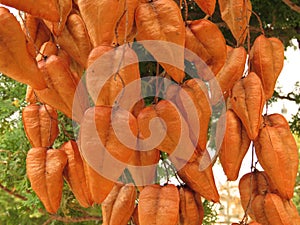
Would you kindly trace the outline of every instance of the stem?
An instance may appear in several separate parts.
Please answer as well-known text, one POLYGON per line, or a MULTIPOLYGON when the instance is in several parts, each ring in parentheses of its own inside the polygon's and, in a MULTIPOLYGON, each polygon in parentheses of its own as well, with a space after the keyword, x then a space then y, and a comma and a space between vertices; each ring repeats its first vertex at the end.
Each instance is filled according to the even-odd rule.
POLYGON ((186 0, 183 0, 184 2, 185 7, 184 5, 185 9, 184 20, 186 22, 188 19, 188 4, 186 0))
MULTIPOLYGON (((262 22, 258 14, 252 10, 251 11, 255 16, 257 19, 259 23, 260 31, 264 36, 265 34, 265 32, 263 28, 262 22)), ((249 8, 248 10, 250 11, 249 8)))
POLYGON ((25 201, 27 200, 27 198, 17 193, 12 190, 9 189, 0 183, 0 189, 4 191, 10 195, 16 198, 18 198, 25 201))

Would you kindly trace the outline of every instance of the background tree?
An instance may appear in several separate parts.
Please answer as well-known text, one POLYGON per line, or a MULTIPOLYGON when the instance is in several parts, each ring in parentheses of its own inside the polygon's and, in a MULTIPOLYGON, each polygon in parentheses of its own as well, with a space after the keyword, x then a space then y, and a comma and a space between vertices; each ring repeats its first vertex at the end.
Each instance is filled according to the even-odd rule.
MULTIPOLYGON (((24 99, 26 90, 26 86, 16 82, 0 74, 0 169, 2 173, 0 173, 0 224, 64 224, 68 222, 81 222, 78 224, 101 224, 101 210, 99 206, 87 209, 84 209, 79 206, 70 190, 65 185, 63 202, 58 214, 54 216, 47 214, 38 198, 31 189, 29 182, 26 176, 25 165, 26 152, 31 148, 24 133, 21 118, 21 111, 26 104, 24 99)), ((261 33, 261 29, 263 28, 267 36, 274 36, 280 38, 286 47, 291 45, 290 39, 297 39, 300 46, 300 2, 287 0, 270 0, 266 1, 252 0, 253 11, 256 15, 252 15, 250 23, 251 41, 261 33)), ((58 146, 68 139, 68 135, 73 135, 71 121, 60 113, 60 116, 60 135, 53 146, 58 146)), ((224 35, 228 44, 232 46, 236 45, 235 41, 225 23, 221 20, 219 11, 217 7, 215 14, 209 19, 218 24, 224 35)), ((280 99, 286 99, 294 102, 300 104, 300 85, 297 83, 293 92, 284 95, 279 91, 275 91, 272 101, 276 101, 280 99)), ((188 8, 188 19, 198 19, 206 17, 192 0, 187 0, 188 8)), ((300 128, 300 106, 298 111, 293 117, 290 123, 291 128, 295 135, 299 144, 300 128)), ((205 202, 206 219, 205 224, 212 224, 216 219, 216 213, 215 208, 211 203, 205 202)), ((294 200, 300 212, 300 178, 298 176, 294 200)), ((147 72, 150 65, 142 65, 141 71, 147 72)), ((155 74, 156 67, 150 66, 150 70, 155 74)), ((185 8, 183 3, 183 12, 185 12, 185 8)), ((176 0, 178 3, 182 1, 176 0)))

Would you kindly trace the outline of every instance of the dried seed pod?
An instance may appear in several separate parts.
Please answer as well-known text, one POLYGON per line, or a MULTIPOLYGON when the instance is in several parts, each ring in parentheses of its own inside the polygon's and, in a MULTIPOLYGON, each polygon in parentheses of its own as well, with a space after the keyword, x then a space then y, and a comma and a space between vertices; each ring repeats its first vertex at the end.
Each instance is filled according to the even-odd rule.
POLYGON ((81 206, 84 207, 88 207, 92 205, 93 203, 91 198, 91 194, 88 188, 87 184, 87 180, 86 176, 84 172, 84 166, 83 161, 81 156, 76 142, 74 141, 68 141, 61 146, 60 149, 66 153, 68 160, 63 175, 67 182, 75 197, 78 201, 81 206))
POLYGON ((179 216, 180 216, 179 225, 201 225, 203 219, 202 215, 204 215, 204 211, 200 197, 195 194, 192 190, 187 187, 181 187, 179 190, 180 195, 179 216))
POLYGON ((102 203, 101 205, 103 220, 103 225, 109 225, 111 216, 112 214, 113 207, 116 200, 120 191, 120 190, 124 185, 124 184, 117 182, 119 183, 116 183, 111 191, 102 203))
POLYGON ((227 54, 226 49, 226 42, 224 37, 222 33, 216 25, 208 20, 204 19, 199 19, 201 20, 188 21, 186 28, 186 36, 185 47, 195 53, 198 57, 193 56, 190 54, 186 53, 187 60, 193 62, 198 71, 198 75, 205 80, 209 80, 213 78, 221 69, 225 63, 227 54), (213 73, 203 71, 208 66, 213 73), (207 65, 203 66, 203 61, 207 65), (201 59, 202 61, 198 61, 201 59))
POLYGON ((31 86, 28 85, 26 90, 26 94, 25 101, 30 104, 34 104, 37 103, 37 98, 34 92, 34 91, 31 86))
MULTIPOLYGON (((89 165, 88 169, 92 171, 92 173, 96 173, 100 180, 105 180, 102 182, 114 183, 113 181, 117 181, 125 168, 136 147, 138 129, 136 119, 131 113, 121 108, 114 108, 107 106, 96 106, 98 107, 90 108, 86 111, 80 127, 80 137, 79 135, 80 146, 83 156, 89 165)), ((90 180, 95 183, 90 186, 96 186, 90 188, 93 195, 102 195, 101 188, 106 188, 102 185, 98 185, 96 181, 90 180)), ((104 191, 103 196, 100 196, 96 203, 101 203, 109 192, 110 188, 104 191)))
POLYGON ((285 209, 287 213, 290 217, 292 222, 292 225, 296 225, 300 224, 300 217, 296 207, 292 200, 286 201, 288 200, 284 200, 283 202, 285 209))
POLYGON ((117 48, 101 45, 91 51, 88 61, 88 68, 86 78, 87 88, 92 98, 96 105, 113 105, 117 102, 123 108, 131 111, 135 104, 140 98, 141 88, 138 58, 133 49, 127 45, 122 46, 117 48), (98 79, 100 74, 103 79, 98 79))
POLYGON ((206 149, 206 151, 202 153, 204 155, 199 155, 196 161, 192 162, 188 162, 185 166, 178 171, 178 174, 183 181, 192 189, 206 199, 213 202, 219 202, 220 198, 216 187, 212 169, 212 163, 209 154, 206 149))
POLYGON ((265 171, 272 181, 273 188, 277 190, 281 197, 285 199, 291 199, 293 195, 299 163, 297 146, 293 136, 290 131, 288 123, 282 115, 278 114, 273 114, 268 116, 264 116, 264 125, 261 129, 257 138, 254 143, 255 145, 255 151, 257 155, 259 161, 265 171))
POLYGON ((166 71, 176 82, 181 83, 185 75, 184 72, 184 54, 185 32, 185 28, 180 9, 174 0, 154 0, 150 1, 142 0, 140 3, 135 12, 135 18, 137 30, 137 34, 136 38, 138 41, 149 40, 163 41, 161 42, 157 42, 156 47, 151 43, 144 42, 143 45, 163 67, 166 71), (176 44, 179 48, 175 48, 172 44, 164 44, 164 42, 168 42, 176 44), (173 63, 166 63, 166 60, 173 63), (177 65, 175 67, 171 65, 177 65))
POLYGON ((59 133, 58 124, 58 115, 55 109, 48 105, 40 105, 32 104, 27 106, 23 109, 22 116, 22 120, 24 125, 24 129, 27 136, 32 147, 46 147, 44 148, 51 147, 59 133))
POLYGON ((52 22, 50 21, 44 20, 45 23, 51 31, 55 36, 59 36, 63 30, 68 17, 72 9, 72 0, 57 0, 58 8, 59 10, 60 20, 56 22, 52 22))
POLYGON ((139 142, 142 149, 151 149, 156 148, 169 154, 174 161, 176 168, 178 165, 176 159, 177 158, 185 161, 189 160, 193 153, 195 148, 192 142, 189 137, 189 129, 187 124, 182 117, 177 107, 169 101, 165 100, 160 100, 156 105, 145 107, 139 114, 137 119, 140 133, 145 140, 139 142), (150 129, 155 127, 155 133, 150 129))
POLYGON ((200 7, 202 11, 211 16, 213 15, 211 14, 213 14, 215 10, 216 0, 195 0, 196 4, 200 7))
POLYGON ((243 0, 218 0, 219 4, 222 20, 224 20, 228 26, 231 32, 236 40, 238 45, 243 44, 246 38, 247 34, 247 24, 248 26, 250 20, 252 7, 251 2, 250 0, 245 1, 243 0))
POLYGON ((271 223, 269 223, 266 213, 265 202, 265 196, 263 195, 256 195, 253 200, 251 204, 251 207, 255 217, 255 220, 263 225, 271 225, 271 223))
POLYGON ((143 186, 154 183, 155 179, 156 171, 156 166, 160 159, 160 151, 156 149, 151 149, 153 150, 145 151, 140 151, 136 150, 132 155, 128 163, 128 170, 130 171, 132 178, 140 191, 141 191, 142 187, 143 186), (142 169, 140 168, 143 167, 142 169))
POLYGON ((244 210, 251 218, 255 220, 256 218, 254 212, 253 213, 252 203, 254 199, 257 195, 265 195, 266 193, 271 191, 271 188, 269 183, 269 179, 264 171, 263 172, 255 170, 254 172, 245 174, 240 180, 239 183, 239 190, 241 202, 241 204, 244 210))
POLYGON ((134 22, 135 15, 135 11, 138 5, 139 1, 140 0, 126 0, 123 7, 119 7, 119 12, 118 14, 122 17, 117 21, 115 33, 116 32, 118 33, 115 35, 115 39, 113 43, 116 44, 122 45, 126 43, 127 42, 132 42, 134 38, 130 37, 134 29, 134 25, 135 21, 134 22))
POLYGON ((110 219, 108 224, 111 225, 127 225, 130 218, 134 211, 135 205, 135 200, 137 195, 135 187, 133 184, 126 184, 120 189, 116 199, 113 205, 113 206, 110 219))
POLYGON ((272 97, 277 79, 283 67, 284 59, 284 47, 282 43, 279 39, 275 38, 268 38, 263 35, 259 35, 255 40, 251 49, 250 55, 251 69, 260 77, 266 97, 266 99, 270 99, 272 97))
POLYGON ((139 198, 138 211, 139 225, 148 225, 150 224, 155 225, 177 225, 179 216, 179 201, 180 203, 179 193, 177 187, 172 184, 168 184, 162 187, 156 184, 154 185, 150 185, 145 187, 141 192, 139 198))
POLYGON ((41 89, 46 88, 46 83, 41 72, 38 69, 34 60, 27 51, 26 42, 25 36, 18 21, 6 8, 0 7, 0 71, 4 74, 19 82, 24 83, 31 86, 35 89, 41 89), (6 28, 9 27, 9 29, 6 28))
POLYGON ((123 13, 122 9, 124 8, 124 0, 104 0, 98 1, 88 0, 78 0, 78 4, 79 10, 85 24, 91 40, 93 47, 96 47, 100 45, 109 45, 109 46, 113 43, 115 36, 115 31, 116 25, 123 13))
POLYGON ((233 110, 238 116, 241 120, 247 132, 249 139, 253 140, 257 137, 262 120, 262 113, 265 102, 265 98, 261 82, 258 76, 254 72, 250 72, 247 77, 242 79, 235 84, 232 90, 232 95, 230 100, 233 110))
POLYGON ((228 97, 230 92, 234 85, 243 75, 244 70, 247 57, 247 53, 245 49, 243 47, 239 47, 237 48, 233 48, 227 55, 226 61, 223 67, 216 76, 216 79, 211 80, 210 87, 212 94, 211 100, 213 105, 214 105, 219 102, 222 97, 222 94, 226 99, 228 97))
POLYGON ((48 42, 44 42, 39 51, 39 53, 36 57, 36 61, 38 62, 42 60, 46 60, 44 59, 52 55, 57 55, 58 53, 58 48, 55 43, 54 43, 51 41, 46 41, 48 42))
POLYGON ((281 225, 292 225, 292 221, 284 206, 283 201, 278 195, 270 193, 267 193, 264 200, 264 209, 265 213, 270 225, 272 224, 281 225))
POLYGON ((31 184, 32 188, 35 192, 44 205, 46 209, 49 213, 56 213, 60 205, 61 200, 62 196, 63 184, 63 171, 65 166, 67 162, 67 157, 64 151, 54 149, 38 148, 33 148, 28 151, 26 162, 26 167, 27 175, 31 184))
POLYGON ((58 56, 52 55, 45 60, 47 61, 40 61, 39 66, 47 82, 48 87, 42 90, 35 90, 37 95, 41 101, 52 106, 53 107, 62 112, 67 116, 78 122, 81 121, 84 112, 88 106, 88 101, 87 94, 84 88, 82 83, 80 83, 78 79, 76 79, 70 70, 68 63, 66 63, 64 59, 58 56), (76 97, 76 102, 74 101, 76 97))
POLYGON ((136 205, 136 206, 133 213, 131 218, 134 224, 136 225, 140 225, 138 217, 138 205, 136 205))
POLYGON ((89 36, 83 20, 82 19, 80 15, 76 14, 70 14, 67 19, 66 24, 66 25, 62 31, 61 36, 60 34, 57 38, 56 36, 56 41, 60 46, 63 49, 78 63, 82 66, 82 67, 87 68, 87 62, 89 54, 92 49, 92 45, 91 45, 89 36))
POLYGON ((57 22, 61 21, 60 20, 59 7, 58 2, 57 0, 41 1, 37 1, 31 0, 24 2, 26 1, 12 0, 1 0, 0 3, 28 13, 36 17, 38 17, 42 19, 46 19, 50 21, 57 22))
MULTIPOLYGON (((223 139, 219 138, 215 139, 217 140, 216 146, 220 146, 219 158, 223 169, 229 181, 235 181, 238 177, 240 168, 243 160, 248 150, 251 141, 248 136, 246 131, 237 115, 231 110, 227 110, 226 114, 222 116, 226 117, 226 124, 225 133, 223 139), (218 143, 219 140, 222 143, 218 143)), ((217 131, 217 136, 219 130, 224 129, 220 127, 222 124, 218 122, 217 131)))
POLYGON ((195 146, 196 146, 203 151, 206 149, 207 137, 208 129, 211 117, 212 111, 211 106, 209 101, 209 97, 207 88, 204 82, 198 79, 191 79, 184 82, 180 89, 179 93, 176 93, 176 105, 184 117, 190 129, 189 130, 190 137, 195 146), (193 110, 196 110, 196 115, 194 115, 193 110))

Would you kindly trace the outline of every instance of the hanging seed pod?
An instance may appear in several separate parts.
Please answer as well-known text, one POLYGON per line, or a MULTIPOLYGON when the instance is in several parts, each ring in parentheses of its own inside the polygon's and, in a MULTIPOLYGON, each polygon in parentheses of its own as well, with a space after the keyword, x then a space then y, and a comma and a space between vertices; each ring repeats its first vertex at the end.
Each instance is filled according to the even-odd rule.
POLYGON ((39 66, 44 76, 48 86, 46 89, 40 90, 35 90, 37 95, 41 101, 52 106, 53 107, 62 112, 67 116, 78 122, 81 121, 84 111, 87 109, 88 105, 87 93, 86 93, 82 83, 79 83, 79 80, 75 78, 70 70, 69 66, 64 59, 58 56, 52 55, 44 61, 39 61, 39 66), (74 105, 74 103, 76 97, 76 101, 74 105))
MULTIPOLYGON (((131 42, 135 39, 131 37, 133 32, 134 32, 134 26, 135 20, 134 22, 135 16, 135 11, 138 5, 139 1, 140 0, 126 0, 123 7, 119 7, 119 10, 118 15, 120 15, 120 17, 117 22, 116 27, 115 41, 112 43, 122 45, 126 43, 127 42, 131 42)), ((121 4, 123 3, 122 1, 121 4)))
POLYGON ((256 195, 251 204, 251 207, 254 214, 255 220, 263 225, 271 225, 273 224, 269 223, 266 213, 265 202, 265 196, 263 195, 256 195))
POLYGON ((58 124, 58 115, 55 109, 48 105, 40 105, 32 104, 27 106, 23 109, 22 116, 22 120, 24 125, 24 129, 27 136, 32 147, 42 147, 46 148, 51 147, 59 133, 58 124))
POLYGON ((125 168, 136 147, 138 129, 136 119, 126 110, 119 108, 114 108, 107 106, 98 106, 93 108, 89 108, 85 113, 84 117, 81 123, 79 139, 82 154, 88 164, 86 176, 90 179, 90 188, 92 196, 96 196, 97 199, 92 199, 97 203, 101 203, 110 191, 113 185, 113 181, 117 181, 125 168), (102 182, 108 182, 109 188, 106 188, 104 184, 101 184, 101 179, 105 181, 102 182), (90 178, 89 172, 95 174, 96 178, 90 178), (98 184, 97 177, 99 177, 99 182, 98 184), (98 199, 97 195, 101 195, 98 199), (103 188, 106 190, 101 190, 103 188))
POLYGON ((124 0, 103 0, 99 1, 87 0, 78 0, 78 4, 79 10, 85 24, 92 43, 93 47, 96 47, 100 45, 112 45, 115 37, 115 28, 118 21, 124 12, 120 9, 124 9, 124 0))
POLYGON ((244 43, 247 36, 247 27, 249 23, 252 12, 252 5, 250 0, 244 1, 246 0, 219 0, 218 2, 219 4, 222 20, 224 20, 229 28, 232 34, 236 40, 238 45, 242 44, 244 43))
POLYGON ((135 14, 135 18, 137 30, 137 34, 136 38, 138 41, 149 40, 163 41, 158 43, 155 47, 151 41, 148 45, 145 41, 143 44, 144 46, 162 66, 166 71, 176 82, 181 83, 185 77, 184 70, 184 54, 185 32, 185 28, 180 9, 174 0, 154 0, 150 1, 146 0, 142 0, 136 10, 135 14), (166 42, 175 43, 179 48, 174 48, 172 44, 163 44, 166 42), (164 63, 167 59, 172 63, 172 65, 164 63), (172 66, 176 64, 176 67, 172 66))
POLYGON ((37 98, 35 94, 33 89, 28 84, 26 91, 25 101, 30 104, 36 104, 37 102, 37 98))
POLYGON ((24 23, 22 28, 28 42, 27 45, 27 50, 30 46, 33 50, 31 50, 35 53, 31 55, 34 57, 37 55, 36 51, 41 48, 42 44, 50 40, 51 34, 50 30, 48 29, 42 20, 35 17, 27 13, 25 15, 25 23, 24 23))
POLYGON ((68 16, 70 13, 72 9, 72 0, 57 0, 58 8, 59 10, 60 20, 56 22, 52 22, 50 21, 44 20, 45 23, 51 31, 55 36, 59 36, 63 30, 65 26, 68 16))
POLYGON ((61 200, 62 196, 63 186, 63 171, 65 166, 67 162, 67 157, 64 151, 54 149, 38 148, 33 148, 28 151, 26 162, 26 172, 32 188, 42 202, 46 209, 50 213, 56 213, 60 205, 61 200))
POLYGON ((203 12, 211 16, 212 16, 215 10, 216 0, 195 0, 196 4, 200 7, 203 12))
POLYGON ((206 151, 202 154, 204 155, 199 155, 196 161, 192 162, 188 162, 183 168, 178 171, 178 174, 183 181, 192 189, 206 199, 213 202, 219 202, 220 198, 216 187, 212 169, 212 163, 209 154, 206 149, 206 151))
POLYGON ((59 36, 57 38, 56 36, 56 41, 60 46, 63 49, 78 63, 82 66, 82 67, 87 68, 87 62, 89 54, 92 49, 92 45, 91 45, 89 36, 83 20, 82 19, 79 14, 71 14, 67 17, 66 24, 66 25, 59 36))
POLYGON ((132 155, 128 163, 128 169, 136 185, 140 191, 142 190, 142 186, 154 183, 155 179, 156 171, 156 166, 160 159, 160 151, 156 149, 152 149, 154 150, 144 151, 140 151, 136 150, 132 155))
POLYGON ((254 214, 252 206, 252 203, 254 199, 257 195, 264 195, 272 190, 270 186, 270 180, 267 176, 265 172, 255 170, 254 172, 245 174, 240 180, 239 183, 239 190, 241 202, 241 204, 245 212, 254 220, 256 220, 255 214, 254 214))
POLYGON ((58 49, 56 45, 56 44, 51 41, 46 41, 48 42, 44 42, 39 51, 39 53, 36 57, 36 61, 38 62, 42 60, 44 60, 50 56, 53 55, 57 55, 58 53, 58 49))
POLYGON ((86 77, 87 88, 92 98, 96 105, 106 105, 111 106, 116 103, 123 108, 131 111, 134 107, 136 101, 140 100, 141 91, 140 74, 138 60, 137 56, 133 49, 127 45, 122 46, 117 48, 101 45, 91 51, 88 61, 89 68, 86 77), (103 79, 99 79, 99 75, 102 75, 103 79))
MULTIPOLYGON (((217 140, 216 146, 220 146, 219 158, 223 169, 229 181, 233 181, 237 179, 239 174, 240 168, 243 160, 248 150, 251 141, 248 136, 246 131, 237 115, 230 109, 222 116, 226 117, 226 124, 225 133, 223 139, 219 138, 215 139, 217 140), (220 139, 221 143, 217 143, 220 139)), ((217 135, 218 131, 222 129, 221 124, 222 123, 218 123, 217 130, 217 135)))
POLYGON ((259 78, 254 72, 250 72, 247 77, 242 79, 235 84, 232 90, 232 95, 230 100, 233 110, 238 116, 242 122, 247 132, 249 139, 253 140, 257 137, 262 120, 262 113, 265 101, 265 98, 262 86, 259 78))
POLYGON ((196 147, 197 144, 198 149, 205 150, 206 148, 208 129, 211 117, 212 111, 209 99, 208 91, 205 83, 198 79, 191 79, 184 82, 176 98, 176 104, 180 111, 184 117, 190 129, 189 131, 191 139, 196 147), (197 114, 196 116, 191 113, 193 108, 196 108, 197 114), (199 126, 195 126, 196 123, 199 126))
POLYGON ((264 124, 260 131, 258 136, 254 143, 257 156, 260 163, 263 168, 272 181, 274 187, 278 192, 281 197, 285 199, 291 199, 293 195, 299 163, 297 146, 293 136, 290 131, 288 123, 282 115, 278 114, 273 114, 268 116, 264 116, 264 124))
POLYGON ((22 30, 18 21, 6 8, 0 7, 0 71, 4 74, 19 82, 24 83, 31 86, 35 89, 41 89, 46 88, 46 83, 41 72, 39 71, 33 58, 29 54, 27 50, 25 36, 22 30), (9 29, 6 28, 9 27, 9 29))
POLYGON ((139 225, 148 225, 150 224, 155 225, 177 225, 179 216, 179 201, 180 203, 179 193, 177 187, 172 184, 168 184, 162 187, 156 184, 154 185, 150 185, 145 187, 141 192, 139 198, 138 211, 139 225))
POLYGON ((275 38, 268 38, 263 35, 259 35, 255 40, 251 49, 250 54, 251 69, 260 77, 265 94, 267 100, 272 97, 277 79, 283 67, 284 61, 284 47, 282 43, 279 39, 275 38))
POLYGON ((300 224, 300 217, 296 207, 292 200, 286 201, 288 200, 283 200, 283 202, 285 209, 287 213, 290 217, 292 222, 292 225, 296 225, 300 224))
POLYGON ((199 57, 191 56, 190 54, 186 54, 187 60, 193 62, 198 71, 198 75, 205 80, 209 80, 213 78, 221 69, 225 63, 227 54, 226 49, 226 42, 224 37, 222 33, 216 25, 208 20, 204 19, 199 19, 201 20, 187 21, 186 32, 186 36, 185 47, 195 53, 199 57), (213 73, 203 71, 208 66, 213 73), (207 65, 203 66, 203 61, 207 65), (201 59, 202 61, 198 61, 201 59))
POLYGON ((68 161, 64 170, 63 175, 67 182, 75 197, 78 201, 81 206, 86 208, 92 205, 93 203, 91 198, 91 194, 88 188, 87 184, 87 180, 86 176, 84 172, 84 165, 77 145, 75 141, 68 141, 61 146, 60 149, 66 153, 68 160, 68 161))
POLYGON ((139 114, 137 119, 140 133, 144 139, 148 139, 142 143, 142 140, 140 143, 143 149, 151 149, 155 148, 168 153, 171 157, 177 168, 178 165, 176 159, 177 158, 188 162, 194 151, 195 147, 189 137, 189 129, 186 122, 185 122, 176 106, 170 102, 166 100, 160 100, 156 105, 145 107, 139 114), (155 133, 153 133, 151 128, 155 127, 155 133))
POLYGON ((270 193, 267 193, 264 200, 264 209, 265 213, 270 225, 272 224, 281 225, 292 225, 292 221, 284 206, 283 201, 278 195, 270 193))
POLYGON ((103 217, 103 225, 127 225, 130 218, 134 211, 135 206, 136 192, 135 186, 132 184, 128 184, 121 186, 116 195, 113 188, 112 193, 113 191, 112 196, 108 195, 107 199, 105 199, 103 203, 102 204, 102 213, 104 208, 105 209, 106 209, 105 217, 103 217), (114 201, 111 200, 114 198, 114 201), (110 201, 106 201, 108 199, 110 201))
POLYGON ((234 85, 238 80, 242 78, 244 70, 247 57, 247 53, 245 49, 243 47, 239 47, 237 48, 233 48, 227 55, 226 61, 224 65, 217 75, 215 80, 211 80, 210 84, 211 94, 212 95, 211 100, 213 105, 217 104, 223 96, 226 99, 229 95, 230 92, 234 85))
POLYGON ((192 190, 187 187, 181 187, 179 190, 180 195, 180 199, 179 212, 180 216, 179 225, 201 225, 203 220, 204 212, 203 206, 200 197, 195 194, 192 190))
POLYGON ((134 224, 135 225, 140 225, 138 217, 138 205, 136 205, 136 206, 133 213, 131 218, 134 224))
POLYGON ((42 19, 46 19, 50 21, 57 22, 61 21, 60 20, 59 9, 58 2, 57 0, 41 1, 37 1, 31 0, 24 2, 26 1, 12 0, 1 0, 0 3, 28 13, 32 15, 33 16, 38 17, 42 19))

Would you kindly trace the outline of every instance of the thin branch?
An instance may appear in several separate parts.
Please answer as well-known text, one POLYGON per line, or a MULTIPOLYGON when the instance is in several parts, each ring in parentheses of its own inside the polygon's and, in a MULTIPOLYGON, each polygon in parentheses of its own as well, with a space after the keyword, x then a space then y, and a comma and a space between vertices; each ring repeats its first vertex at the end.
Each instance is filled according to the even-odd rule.
POLYGON ((17 193, 12 190, 11 190, 4 186, 0 183, 0 189, 6 192, 10 195, 11 195, 16 198, 18 198, 25 201, 27 200, 27 198, 17 193))
POLYGON ((295 3, 290 0, 281 0, 294 11, 298 13, 300 13, 300 6, 299 6, 295 3))
POLYGON ((295 98, 295 94, 292 92, 291 92, 286 95, 281 95, 277 92, 275 90, 274 95, 275 99, 276 98, 290 100, 288 101, 293 101, 297 103, 297 99, 295 98))

